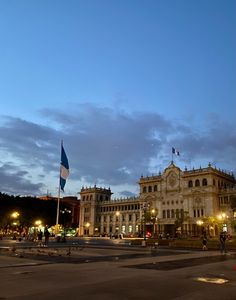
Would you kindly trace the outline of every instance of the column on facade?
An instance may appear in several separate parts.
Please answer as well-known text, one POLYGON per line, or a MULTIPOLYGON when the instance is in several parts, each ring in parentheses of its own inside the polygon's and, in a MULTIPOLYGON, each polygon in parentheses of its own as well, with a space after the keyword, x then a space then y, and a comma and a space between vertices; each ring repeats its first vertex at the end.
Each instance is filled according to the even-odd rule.
POLYGON ((133 213, 132 216, 132 234, 134 235, 136 232, 136 226, 137 222, 136 217, 136 213, 133 213))

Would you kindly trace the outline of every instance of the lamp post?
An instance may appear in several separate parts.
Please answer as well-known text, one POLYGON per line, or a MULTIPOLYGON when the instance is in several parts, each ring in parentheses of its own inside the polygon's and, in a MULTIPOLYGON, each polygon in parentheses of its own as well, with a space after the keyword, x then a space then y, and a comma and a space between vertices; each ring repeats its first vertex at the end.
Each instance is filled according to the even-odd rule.
POLYGON ((36 220, 34 223, 35 226, 33 234, 33 240, 36 240, 37 239, 37 235, 40 230, 42 227, 42 221, 40 220, 36 220))
POLYGON ((197 224, 200 228, 200 234, 202 234, 202 229, 203 221, 201 220, 197 220, 196 224, 197 222, 197 224))
POLYGON ((120 236, 120 212, 118 211, 117 210, 115 214, 116 218, 116 222, 118 222, 118 226, 116 226, 116 229, 118 237, 120 236))
POLYGON ((151 215, 153 223, 153 238, 155 235, 155 228, 156 218, 156 214, 154 213, 156 213, 155 209, 152 209, 151 211, 151 215))
POLYGON ((228 219, 228 215, 225 213, 223 212, 218 215, 218 220, 220 221, 222 229, 221 227, 221 231, 225 231, 226 232, 228 231, 227 226, 226 220, 228 219))
POLYGON ((65 242, 66 242, 66 216, 67 214, 71 214, 71 210, 70 210, 66 208, 64 208, 64 209, 60 211, 63 215, 63 226, 64 228, 63 233, 63 237, 62 241, 65 242))
MULTIPOLYGON (((18 224, 19 226, 19 222, 18 218, 20 215, 20 213, 16 211, 12 213, 11 214, 11 218, 15 219, 14 220, 12 223, 12 224, 15 228, 15 230, 16 232, 17 226, 18 224)), ((13 234, 13 238, 15 241, 16 237, 16 233, 15 231, 13 234)))
POLYGON ((86 229, 86 235, 89 235, 89 231, 90 223, 88 221, 85 225, 86 229))

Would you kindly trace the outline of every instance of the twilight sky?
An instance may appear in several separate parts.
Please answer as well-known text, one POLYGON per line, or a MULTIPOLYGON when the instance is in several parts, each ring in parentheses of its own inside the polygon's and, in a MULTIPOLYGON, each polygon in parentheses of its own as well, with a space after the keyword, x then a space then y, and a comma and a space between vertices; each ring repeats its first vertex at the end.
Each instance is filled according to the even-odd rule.
POLYGON ((11 194, 38 195, 49 193, 56 196, 58 192, 60 153, 60 144, 63 139, 70 166, 70 176, 67 181, 64 195, 77 195, 82 186, 94 185, 111 188, 115 197, 137 195, 139 191, 137 183, 141 174, 148 175, 163 172, 170 162, 172 146, 180 151, 180 156, 173 159, 180 169, 206 167, 210 161, 217 168, 236 173, 236 0, 230 0, 141 0, 49 0, 34 1, 30 0, 2 0, 0 4, 0 153, 0 191, 11 194))

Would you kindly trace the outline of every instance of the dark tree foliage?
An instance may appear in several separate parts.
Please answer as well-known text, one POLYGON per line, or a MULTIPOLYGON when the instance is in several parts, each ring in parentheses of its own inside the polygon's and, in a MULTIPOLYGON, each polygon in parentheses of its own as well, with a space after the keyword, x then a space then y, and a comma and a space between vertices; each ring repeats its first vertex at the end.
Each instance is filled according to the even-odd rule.
POLYGON ((11 222, 11 214, 15 211, 19 212, 20 216, 19 215, 20 225, 29 227, 33 225, 35 221, 39 219, 42 220, 43 224, 50 226, 55 225, 57 205, 57 201, 51 200, 42 200, 35 197, 30 197, 14 196, 0 193, 0 226, 3 227, 11 222))

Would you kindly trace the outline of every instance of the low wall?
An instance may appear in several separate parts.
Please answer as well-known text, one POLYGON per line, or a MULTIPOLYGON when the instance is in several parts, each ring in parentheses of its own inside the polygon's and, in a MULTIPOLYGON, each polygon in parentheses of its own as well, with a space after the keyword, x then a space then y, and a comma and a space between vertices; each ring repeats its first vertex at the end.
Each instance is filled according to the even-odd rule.
MULTIPOLYGON (((156 242, 160 246, 166 246, 172 248, 185 248, 198 249, 202 249, 202 240, 198 239, 167 239, 163 240, 155 239, 146 239, 146 246, 155 246, 156 242)), ((207 248, 210 250, 215 250, 219 249, 219 241, 214 239, 212 239, 207 241, 207 248)), ((234 239, 232 240, 227 240, 226 243, 226 249, 236 251, 236 240, 234 239)), ((139 240, 134 240, 130 243, 133 245, 142 245, 142 239, 137 239, 139 240)))

